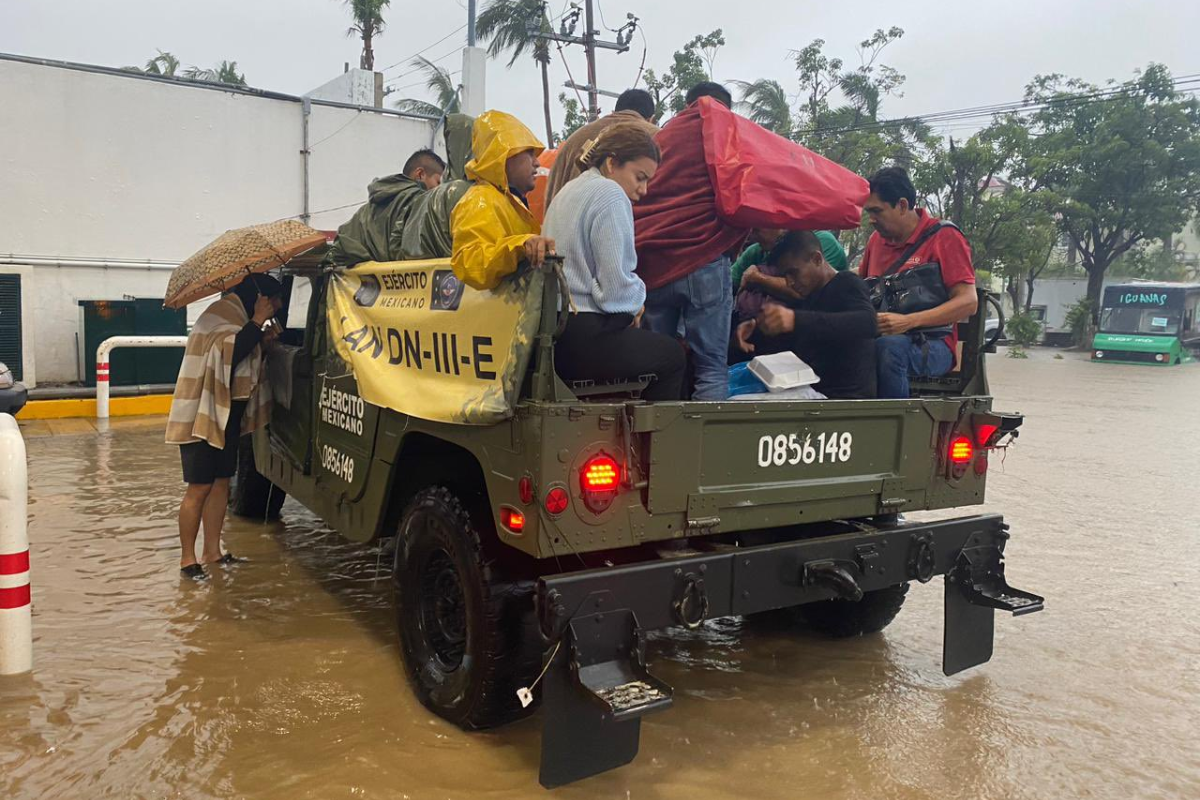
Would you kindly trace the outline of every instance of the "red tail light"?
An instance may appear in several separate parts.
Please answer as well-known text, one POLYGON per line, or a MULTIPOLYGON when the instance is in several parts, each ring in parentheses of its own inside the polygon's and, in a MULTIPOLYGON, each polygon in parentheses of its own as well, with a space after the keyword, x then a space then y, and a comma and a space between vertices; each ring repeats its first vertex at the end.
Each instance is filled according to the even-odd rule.
POLYGON ((519 481, 518 488, 520 500, 524 505, 528 505, 532 503, 534 499, 534 490, 532 478, 526 474, 519 481))
POLYGON ((961 435, 953 438, 950 443, 949 450, 949 459, 952 465, 959 467, 964 467, 970 462, 974 454, 974 447, 970 438, 961 435))
POLYGON ((545 498, 544 505, 548 513, 555 516, 559 515, 565 511, 569 503, 569 497, 565 489, 561 487, 555 487, 548 492, 545 498))
POLYGON ((585 491, 611 491, 617 488, 619 477, 619 467, 614 459, 606 455, 599 455, 590 460, 584 465, 582 473, 583 487, 585 491))
POLYGON ((581 470, 580 479, 585 503, 589 509, 596 513, 606 510, 615 498, 619 486, 620 476, 620 468, 615 459, 602 453, 587 461, 581 470))
POLYGON ((976 430, 978 446, 982 448, 987 448, 992 444, 992 440, 1000 426, 989 423, 981 423, 976 426, 976 430))
POLYGON ((526 522, 526 518, 521 512, 509 507, 503 506, 500 510, 501 524, 513 533, 519 534, 523 532, 526 522))

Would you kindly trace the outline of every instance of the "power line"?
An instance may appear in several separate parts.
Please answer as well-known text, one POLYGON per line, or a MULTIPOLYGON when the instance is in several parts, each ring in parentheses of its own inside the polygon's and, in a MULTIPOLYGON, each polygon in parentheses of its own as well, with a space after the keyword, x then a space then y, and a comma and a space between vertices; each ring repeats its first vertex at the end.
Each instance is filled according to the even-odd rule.
POLYGON ((563 52, 563 48, 561 43, 556 43, 558 53, 568 76, 572 89, 574 90, 581 109, 586 109, 587 105, 580 92, 577 83, 574 79, 567 61, 563 52))
POLYGON ((308 147, 309 151, 313 150, 317 146, 339 134, 349 126, 359 119, 363 112, 360 110, 349 120, 334 131, 316 142, 309 145, 308 147))
MULTIPOLYGON (((422 80, 401 86, 391 86, 389 83, 389 88, 393 91, 400 91, 414 87, 427 85, 427 80, 422 80)), ((460 69, 446 74, 449 78, 461 74, 462 70, 460 69)))
MULTIPOLYGON (((839 128, 822 129, 815 127, 795 132, 802 135, 824 136, 843 133, 878 130, 920 123, 929 124, 954 122, 993 117, 999 114, 1016 113, 1030 113, 1055 107, 1068 107, 1108 101, 1127 93, 1130 87, 1126 84, 1081 95, 1071 95, 1040 101, 1025 100, 956 109, 922 115, 867 122, 859 125, 844 126, 839 128)), ((1174 87, 1188 93, 1200 90, 1200 74, 1177 76, 1172 82, 1174 87), (1196 88, 1184 88, 1196 84, 1196 88)))
POLYGON ((608 31, 614 33, 618 31, 607 25, 600 0, 596 0, 596 8, 599 14, 601 25, 608 31))
POLYGON ((386 72, 421 55, 455 35, 466 29, 468 26, 465 22, 463 25, 447 34, 440 39, 427 46, 421 50, 382 69, 380 72, 386 72))
MULTIPOLYGON (((424 69, 427 65, 421 64, 410 69, 398 74, 388 82, 390 84, 424 69)), ((436 58, 425 60, 431 64, 435 64, 459 52, 459 48, 456 48, 436 58)))
POLYGON ((643 42, 643 54, 637 75, 631 87, 632 88, 636 88, 641 81, 645 66, 648 50, 648 42, 642 29, 639 25, 638 32, 643 42))

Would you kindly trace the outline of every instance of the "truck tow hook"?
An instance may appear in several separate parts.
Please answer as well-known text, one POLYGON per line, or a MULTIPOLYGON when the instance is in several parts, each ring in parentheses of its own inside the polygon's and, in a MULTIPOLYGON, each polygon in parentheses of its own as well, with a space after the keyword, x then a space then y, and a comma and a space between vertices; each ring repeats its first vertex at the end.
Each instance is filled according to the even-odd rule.
POLYGON ((847 568, 834 561, 817 561, 804 564, 803 571, 803 579, 806 584, 812 584, 823 585, 833 590, 838 597, 844 599, 856 602, 863 599, 863 591, 857 580, 847 568))

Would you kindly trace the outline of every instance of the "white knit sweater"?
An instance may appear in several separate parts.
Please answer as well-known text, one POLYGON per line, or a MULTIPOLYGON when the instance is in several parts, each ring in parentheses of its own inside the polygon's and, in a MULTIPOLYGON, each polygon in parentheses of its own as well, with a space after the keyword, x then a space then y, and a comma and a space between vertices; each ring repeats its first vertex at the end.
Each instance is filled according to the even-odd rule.
POLYGON ((554 197, 543 224, 542 234, 555 240, 557 253, 564 257, 564 269, 571 296, 578 311, 609 314, 627 313, 636 314, 644 303, 646 292, 645 284, 634 272, 637 262, 634 240, 634 226, 631 202, 617 183, 603 176, 594 167, 571 181, 554 197))

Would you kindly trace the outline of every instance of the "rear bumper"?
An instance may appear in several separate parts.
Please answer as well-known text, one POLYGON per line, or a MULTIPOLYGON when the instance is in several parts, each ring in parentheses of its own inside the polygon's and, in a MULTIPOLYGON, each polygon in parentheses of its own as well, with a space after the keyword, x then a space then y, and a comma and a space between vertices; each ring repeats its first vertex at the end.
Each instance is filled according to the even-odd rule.
POLYGON ((855 601, 865 592, 911 581, 927 582, 937 575, 946 575, 943 669, 949 675, 991 659, 994 608, 1023 614, 1041 610, 1043 598, 1009 588, 1004 580, 1003 549, 1009 533, 1000 515, 980 515, 925 524, 913 524, 892 528, 854 527, 842 534, 747 548, 734 548, 645 563, 550 576, 538 581, 538 611, 543 633, 557 644, 543 682, 543 738, 541 782, 550 788, 628 763, 636 754, 641 715, 670 706, 671 689, 646 671, 643 631, 678 625, 697 627, 707 618, 753 613, 841 597, 855 601))

